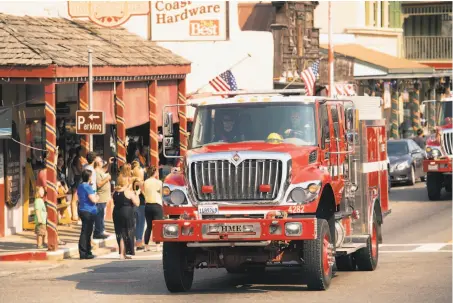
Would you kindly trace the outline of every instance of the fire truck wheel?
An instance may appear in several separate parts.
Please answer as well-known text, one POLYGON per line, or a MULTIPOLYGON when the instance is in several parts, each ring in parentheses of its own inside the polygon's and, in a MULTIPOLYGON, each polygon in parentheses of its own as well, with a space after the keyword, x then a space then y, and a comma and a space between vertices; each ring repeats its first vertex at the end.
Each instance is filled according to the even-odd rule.
POLYGON ((315 290, 325 290, 329 288, 332 279, 333 249, 332 239, 328 222, 326 220, 317 218, 317 239, 313 240, 307 240, 303 242, 303 259, 306 261, 303 267, 304 271, 304 276, 307 280, 308 289, 315 290))
POLYGON ((427 181, 426 183, 428 194, 429 200, 433 201, 440 200, 441 196, 442 184, 443 179, 442 181, 443 176, 441 174, 437 173, 428 173, 427 177, 427 181))
POLYGON ((163 247, 163 265, 164 277, 167 288, 170 292, 185 292, 190 290, 193 282, 194 272, 194 266, 190 264, 188 256, 189 256, 188 249, 185 243, 180 243, 164 242, 163 247))
POLYGON ((362 248, 355 252, 353 256, 356 262, 358 270, 363 271, 374 271, 378 265, 379 253, 378 239, 379 235, 378 236, 378 231, 380 227, 375 213, 373 217, 372 233, 370 237, 368 238, 366 247, 362 248))

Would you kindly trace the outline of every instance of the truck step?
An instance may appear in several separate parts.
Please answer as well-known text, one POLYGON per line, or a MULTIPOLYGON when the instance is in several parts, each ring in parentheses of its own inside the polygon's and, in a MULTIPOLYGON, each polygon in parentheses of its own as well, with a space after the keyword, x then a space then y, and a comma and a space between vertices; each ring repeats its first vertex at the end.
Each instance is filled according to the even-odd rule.
POLYGON ((344 244, 343 246, 336 249, 336 256, 342 256, 351 254, 362 248, 366 247, 366 243, 346 243, 348 244, 344 244))

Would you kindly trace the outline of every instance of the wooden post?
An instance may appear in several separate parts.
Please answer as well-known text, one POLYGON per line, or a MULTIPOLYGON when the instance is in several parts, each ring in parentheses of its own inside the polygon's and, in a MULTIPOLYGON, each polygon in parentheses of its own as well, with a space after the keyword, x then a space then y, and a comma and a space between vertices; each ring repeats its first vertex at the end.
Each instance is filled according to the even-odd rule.
POLYGON ((116 96, 115 101, 116 111, 117 133, 117 157, 118 169, 126 163, 126 148, 125 144, 126 138, 126 130, 124 116, 125 105, 124 101, 125 87, 125 82, 123 81, 116 86, 116 96))
POLYGON ((159 165, 158 139, 158 120, 157 103, 158 101, 156 97, 157 91, 157 81, 155 80, 149 82, 148 90, 149 104, 149 110, 150 132, 149 134, 150 138, 150 164, 158 169, 159 165))
MULTIPOLYGON (((88 104, 89 96, 89 84, 87 83, 83 83, 79 85, 79 109, 82 110, 89 110, 89 102, 88 104)), ((90 146, 89 142, 90 142, 89 136, 85 135, 81 135, 81 145, 84 149, 84 153, 86 153, 90 150, 90 146)))
MULTIPOLYGON (((187 149, 187 120, 186 113, 187 111, 186 106, 178 106, 179 123, 180 139, 180 156, 184 157, 186 155, 187 149)), ((178 104, 182 104, 185 105, 187 101, 186 98, 186 79, 183 79, 178 81, 178 104)))
POLYGON ((47 220, 48 246, 49 251, 56 251, 58 248, 58 236, 57 225, 58 221, 57 206, 57 189, 56 185, 57 169, 55 160, 57 156, 56 151, 56 104, 55 83, 52 83, 45 85, 45 108, 46 130, 46 146, 47 154, 46 158, 47 178, 47 184, 46 206, 48 215, 47 220))

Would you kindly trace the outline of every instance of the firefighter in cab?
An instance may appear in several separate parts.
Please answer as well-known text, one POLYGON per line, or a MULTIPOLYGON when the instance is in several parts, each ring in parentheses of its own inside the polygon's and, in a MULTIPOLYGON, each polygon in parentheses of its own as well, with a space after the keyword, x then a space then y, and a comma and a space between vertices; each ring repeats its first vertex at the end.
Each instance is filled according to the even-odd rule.
POLYGON ((237 142, 244 141, 244 136, 240 133, 239 133, 235 117, 231 114, 227 112, 221 116, 221 121, 220 132, 217 133, 214 138, 214 142, 237 142))

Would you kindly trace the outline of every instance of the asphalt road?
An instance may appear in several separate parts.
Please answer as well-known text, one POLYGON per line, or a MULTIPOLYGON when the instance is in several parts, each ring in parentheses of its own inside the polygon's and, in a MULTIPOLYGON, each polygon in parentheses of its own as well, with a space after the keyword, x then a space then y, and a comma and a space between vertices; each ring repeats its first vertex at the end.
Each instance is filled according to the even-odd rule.
POLYGON ((380 260, 377 270, 373 272, 340 272, 333 280, 329 290, 322 292, 307 291, 301 281, 297 269, 273 269, 258 277, 228 275, 224 269, 200 270, 196 272, 192 292, 185 294, 171 294, 167 292, 163 279, 161 257, 155 253, 139 253, 134 260, 119 261, 115 253, 87 261, 71 260, 50 264, 30 264, 18 263, 0 264, 0 302, 176 302, 349 302, 378 302, 411 302, 452 303, 452 208, 451 195, 445 195, 445 201, 433 202, 428 201, 424 184, 420 183, 413 187, 393 187, 391 195, 393 212, 384 222, 384 244, 380 248, 380 260))

